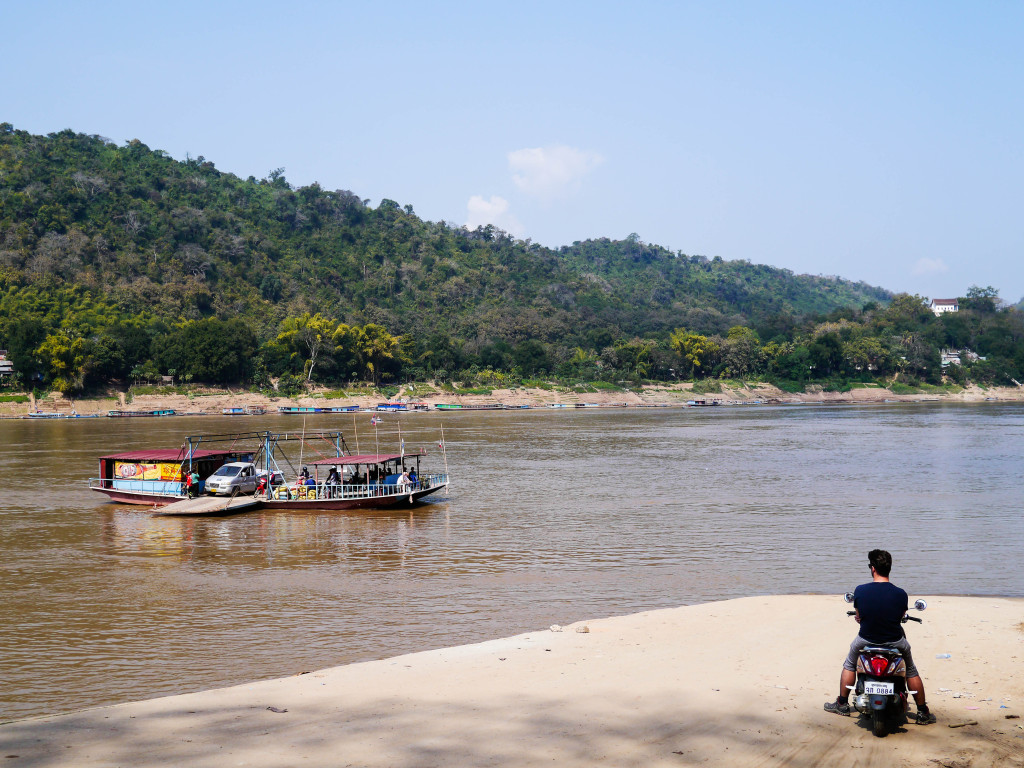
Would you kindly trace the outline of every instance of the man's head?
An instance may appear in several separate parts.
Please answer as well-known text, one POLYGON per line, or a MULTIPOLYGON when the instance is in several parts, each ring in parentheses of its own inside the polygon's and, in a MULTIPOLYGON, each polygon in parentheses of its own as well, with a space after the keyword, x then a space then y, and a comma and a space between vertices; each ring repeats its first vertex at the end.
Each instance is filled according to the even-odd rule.
POLYGON ((892 564, 892 557, 890 553, 884 550, 876 549, 869 552, 869 564, 879 576, 888 577, 890 573, 892 564))

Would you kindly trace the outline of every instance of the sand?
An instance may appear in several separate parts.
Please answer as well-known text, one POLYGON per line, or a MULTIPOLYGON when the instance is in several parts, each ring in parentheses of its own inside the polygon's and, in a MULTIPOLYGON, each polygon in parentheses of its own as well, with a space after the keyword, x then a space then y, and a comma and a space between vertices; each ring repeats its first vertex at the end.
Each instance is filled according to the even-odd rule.
POLYGON ((928 726, 907 725, 883 738, 874 737, 866 721, 826 714, 821 705, 835 695, 842 658, 855 628, 840 597, 829 596, 754 597, 597 620, 476 644, 298 674, 292 677, 0 725, 0 759, 4 766, 425 766, 819 766, 1024 766, 1024 721, 1006 716, 1024 714, 1024 599, 931 597, 924 624, 907 629, 939 723, 928 726))

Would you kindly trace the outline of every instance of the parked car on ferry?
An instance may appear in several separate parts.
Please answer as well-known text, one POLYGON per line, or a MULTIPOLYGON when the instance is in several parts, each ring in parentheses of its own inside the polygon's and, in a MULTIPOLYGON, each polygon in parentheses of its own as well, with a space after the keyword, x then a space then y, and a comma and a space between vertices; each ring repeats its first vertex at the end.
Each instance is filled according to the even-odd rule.
POLYGON ((242 494, 254 494, 258 484, 258 475, 255 465, 249 462, 232 462, 223 465, 206 480, 205 484, 206 492, 215 495, 229 495, 235 492, 242 494))

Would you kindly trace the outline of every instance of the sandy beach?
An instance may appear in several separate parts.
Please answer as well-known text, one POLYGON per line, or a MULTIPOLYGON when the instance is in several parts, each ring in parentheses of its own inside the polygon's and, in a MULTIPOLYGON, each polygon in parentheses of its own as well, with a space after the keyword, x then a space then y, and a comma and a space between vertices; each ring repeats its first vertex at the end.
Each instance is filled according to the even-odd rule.
POLYGON ((842 658, 855 629, 839 596, 775 596, 747 598, 594 620, 482 643, 321 670, 299 670, 291 677, 0 725, 0 758, 6 766, 444 766, 679 766, 696 765, 753 766, 886 765, 958 768, 1024 765, 1024 664, 1024 599, 930 596, 924 624, 907 629, 938 723, 928 726, 907 725, 882 739, 873 736, 867 721, 826 714, 821 705, 835 695, 842 658))

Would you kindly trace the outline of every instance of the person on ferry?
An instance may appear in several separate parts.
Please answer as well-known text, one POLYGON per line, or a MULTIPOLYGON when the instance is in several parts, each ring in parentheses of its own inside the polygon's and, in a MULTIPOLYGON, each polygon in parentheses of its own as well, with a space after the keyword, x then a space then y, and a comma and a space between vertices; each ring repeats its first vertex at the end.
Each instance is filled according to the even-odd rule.
POLYGON ((342 480, 337 470, 337 468, 332 466, 326 479, 325 483, 329 497, 332 498, 336 495, 338 486, 342 485, 342 480))

